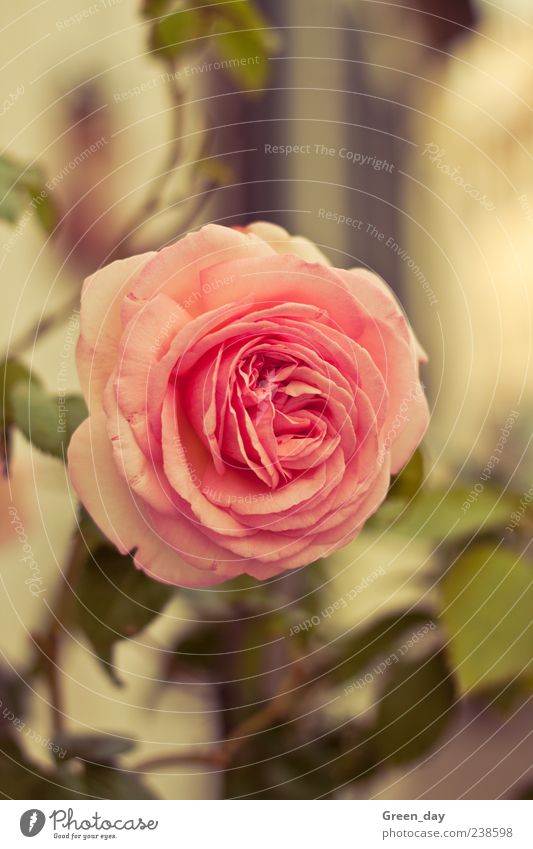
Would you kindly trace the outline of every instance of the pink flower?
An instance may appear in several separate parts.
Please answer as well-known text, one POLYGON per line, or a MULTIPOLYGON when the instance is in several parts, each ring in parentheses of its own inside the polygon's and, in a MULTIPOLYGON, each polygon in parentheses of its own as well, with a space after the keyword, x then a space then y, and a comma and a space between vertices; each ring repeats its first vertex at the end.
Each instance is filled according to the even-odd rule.
POLYGON ((210 225, 159 251, 112 263, 86 280, 82 296, 78 370, 91 414, 73 436, 69 450, 69 474, 82 502, 108 538, 124 553, 135 550, 135 564, 158 581, 196 587, 213 585, 246 572, 261 580, 310 563, 351 541, 385 498, 390 477, 407 462, 426 429, 429 414, 418 376, 419 353, 412 331, 391 292, 379 278, 364 270, 333 270, 316 246, 271 224, 258 223, 242 230, 210 225))

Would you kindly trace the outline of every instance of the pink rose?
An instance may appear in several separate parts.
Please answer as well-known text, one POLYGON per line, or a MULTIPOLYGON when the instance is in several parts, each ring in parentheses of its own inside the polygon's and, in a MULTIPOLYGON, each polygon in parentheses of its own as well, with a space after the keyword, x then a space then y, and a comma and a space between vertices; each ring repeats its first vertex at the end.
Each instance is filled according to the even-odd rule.
POLYGON ((78 368, 90 415, 73 436, 69 450, 69 473, 80 499, 107 537, 124 553, 135 550, 135 564, 156 580, 178 585, 210 586, 244 573, 262 580, 321 558, 352 540, 386 497, 391 472, 397 472, 411 456, 427 426, 428 410, 418 377, 419 352, 411 329, 388 287, 371 272, 333 269, 317 247, 271 224, 258 223, 242 230, 209 225, 162 250, 112 263, 86 279, 82 296, 78 368))

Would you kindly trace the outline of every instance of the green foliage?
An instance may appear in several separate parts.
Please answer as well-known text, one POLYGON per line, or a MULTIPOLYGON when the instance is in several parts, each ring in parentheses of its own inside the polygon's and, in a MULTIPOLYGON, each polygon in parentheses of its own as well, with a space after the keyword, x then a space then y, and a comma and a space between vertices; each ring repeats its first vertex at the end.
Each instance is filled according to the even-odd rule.
POLYGON ((171 4, 169 0, 143 0, 142 9, 143 15, 148 18, 160 16, 165 13, 165 12, 171 4))
POLYGON ((50 396, 43 387, 27 381, 19 381, 10 394, 13 421, 35 448, 61 459, 66 459, 66 453, 71 436, 88 414, 85 402, 80 395, 50 396))
POLYGON ((0 218, 13 225, 17 223, 24 213, 34 213, 46 233, 51 233, 57 224, 59 216, 56 208, 45 186, 45 178, 40 166, 26 166, 9 157, 4 156, 0 158, 0 218))
POLYGON ((206 24, 210 24, 202 11, 185 8, 159 18, 153 22, 150 37, 150 48, 162 57, 176 61, 191 51, 200 48, 203 42, 197 43, 197 40, 209 34, 206 30, 206 24))
POLYGON ((54 770, 46 770, 37 765, 24 754, 17 741, 9 738, 0 740, 0 795, 4 798, 25 800, 38 799, 54 799, 77 800, 90 798, 107 799, 151 799, 155 798, 137 775, 117 766, 114 760, 115 756, 126 749, 124 738, 106 738, 96 734, 85 737, 65 737, 63 741, 70 740, 69 753, 73 751, 74 741, 78 740, 78 754, 68 754, 86 760, 77 771, 70 771, 68 759, 57 764, 54 770))
POLYGON ((78 527, 80 535, 88 552, 94 552, 100 547, 109 545, 108 540, 82 505, 79 511, 78 527))
POLYGON ((55 756, 65 761, 75 758, 88 762, 93 765, 108 765, 113 764, 117 756, 134 748, 135 741, 121 736, 109 734, 90 734, 82 735, 64 734, 55 737, 54 743, 62 750, 55 756))
POLYGON ((387 498, 392 499, 399 499, 407 501, 414 497, 420 491, 424 477, 424 461, 422 451, 418 448, 403 469, 396 475, 392 477, 390 487, 387 498))
POLYGON ((122 556, 115 549, 106 546, 97 548, 82 575, 78 591, 77 620, 107 672, 116 685, 120 683, 113 667, 113 650, 117 641, 134 637, 156 617, 173 594, 173 588, 148 578, 142 571, 136 569, 130 556, 122 556))
POLYGON ((462 486, 452 489, 422 490, 406 505, 395 499, 387 500, 367 526, 377 530, 389 529, 403 536, 416 537, 434 542, 442 542, 447 545, 473 537, 480 529, 485 533, 504 527, 507 523, 517 500, 514 496, 504 495, 495 488, 487 487, 471 501, 472 489, 462 486))
POLYGON ((224 62, 224 70, 236 86, 250 92, 263 87, 268 75, 268 57, 277 47, 277 38, 255 5, 249 0, 241 0, 231 3, 190 1, 180 6, 170 0, 146 0, 142 12, 151 22, 149 41, 151 50, 172 65, 191 59, 205 48, 212 47, 218 59, 224 62))
POLYGON ((531 668, 531 659, 533 652, 533 624, 530 616, 533 605, 533 583, 531 577, 531 565, 514 552, 492 543, 482 543, 471 547, 452 565, 442 581, 442 619, 449 634, 451 659, 458 684, 463 694, 475 690, 483 690, 518 676, 526 676, 531 668))
POLYGON ((335 728, 328 727, 315 712, 311 720, 305 717, 305 701, 301 709, 302 718, 291 717, 290 721, 281 724, 256 737, 240 758, 238 768, 226 772, 225 798, 283 799, 287 800, 314 799, 326 797, 344 786, 369 777, 376 767, 377 753, 368 730, 352 720, 340 724, 335 728))
POLYGON ((228 4, 221 8, 222 14, 217 15, 215 23, 215 44, 220 57, 228 62, 228 74, 232 77, 234 84, 243 89, 251 91, 264 87, 268 76, 268 57, 277 49, 277 39, 265 20, 252 3, 246 2, 228 4))
POLYGON ((9 738, 1 738, 0 743, 0 797, 12 799, 28 799, 73 798, 70 794, 70 788, 64 786, 64 782, 58 781, 54 775, 49 775, 39 766, 30 760, 24 753, 16 740, 9 738))
POLYGON ((416 611, 409 613, 392 615, 383 618, 362 629, 357 629, 354 635, 345 636, 329 644, 329 648, 335 652, 335 657, 328 659, 326 670, 328 680, 338 683, 342 683, 355 676, 367 668, 374 658, 391 654, 401 645, 404 638, 408 638, 420 629, 431 623, 431 615, 423 611, 416 611))
POLYGON ((0 377, 3 397, 2 410, 4 419, 8 422, 12 422, 13 418, 13 405, 11 399, 12 392, 19 383, 29 385, 37 386, 41 384, 36 377, 21 363, 12 359, 7 359, 0 366, 0 377))
POLYGON ((39 386, 38 381, 23 364, 13 359, 8 359, 0 364, 0 390, 2 394, 2 402, 0 416, 1 429, 0 438, 0 461, 4 468, 4 472, 8 471, 11 437, 11 429, 14 423, 14 410, 12 396, 15 389, 18 385, 29 387, 30 385, 39 386))
POLYGON ((81 788, 86 795, 100 799, 133 800, 148 800, 157 798, 144 784, 138 776, 126 770, 104 766, 86 765, 81 788))
POLYGON ((454 688, 451 674, 446 664, 444 653, 440 651, 430 656, 416 661, 402 659, 387 670, 384 690, 379 701, 376 728, 377 732, 376 745, 380 757, 399 763, 420 757, 435 745, 451 716, 454 699, 454 688))
POLYGON ((216 672, 216 666, 220 656, 220 641, 221 625, 217 623, 210 623, 209 625, 197 627, 178 642, 174 649, 174 656, 172 660, 172 667, 174 671, 186 670, 211 675, 216 672))

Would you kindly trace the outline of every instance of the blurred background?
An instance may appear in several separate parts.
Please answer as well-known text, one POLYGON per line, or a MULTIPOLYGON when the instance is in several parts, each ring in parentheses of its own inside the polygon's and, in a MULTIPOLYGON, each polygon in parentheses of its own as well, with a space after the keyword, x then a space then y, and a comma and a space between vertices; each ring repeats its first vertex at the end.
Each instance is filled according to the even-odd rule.
MULTIPOLYGON (((389 798, 494 798, 527 795, 532 785, 530 672, 531 561, 526 558, 531 539, 533 386, 532 352, 533 248, 533 53, 533 8, 524 0, 502 2, 361 0, 235 0, 211 4, 229 15, 229 36, 179 3, 126 0, 24 0, 1 13, 0 142, 6 161, 0 171, 1 344, 6 355, 16 356, 56 394, 79 391, 73 358, 82 278, 112 258, 162 245, 208 220, 233 226, 264 218, 315 241, 336 267, 367 266, 384 277, 397 293, 430 360, 423 374, 433 413, 424 448, 423 490, 405 526, 377 521, 354 544, 319 567, 311 587, 300 575, 260 597, 252 587, 175 595, 159 617, 117 646, 115 661, 123 686, 119 690, 97 662, 86 634, 73 629, 61 663, 65 722, 72 734, 119 734, 138 739, 136 748, 123 754, 117 772, 128 775, 143 760, 217 743, 245 707, 268 699, 296 644, 289 629, 315 615, 304 654, 358 638, 364 649, 372 626, 399 614, 415 616, 407 634, 436 621, 409 658, 447 659, 431 684, 420 679, 407 726, 391 744, 383 734, 408 705, 409 691, 375 671, 390 647, 357 668, 369 685, 349 688, 338 681, 305 693, 279 732, 258 738, 228 777, 212 765, 192 764, 146 769, 145 786, 164 798, 217 798, 221 796, 389 798), (511 522, 512 510, 521 517, 507 551, 521 554, 515 635, 495 627, 494 638, 513 663, 480 681, 456 674, 455 664, 468 663, 476 632, 453 633, 441 577, 456 558, 462 535, 484 524, 484 545, 511 522), (14 211, 13 173, 22 194, 14 211), (422 701, 436 690, 438 705, 422 701), (441 539, 450 543, 443 565, 441 539)), ((45 677, 30 674, 39 633, 48 622, 77 513, 64 465, 13 433, 9 477, 0 482, 0 525, 2 594, 0 700, 26 725, 14 735, 37 772, 51 767, 50 689, 45 677), (38 578, 39 594, 28 591, 27 577, 38 578)), ((6 740, 12 738, 14 721, 4 717, 6 740)), ((493 576, 497 589, 508 572, 493 576)))

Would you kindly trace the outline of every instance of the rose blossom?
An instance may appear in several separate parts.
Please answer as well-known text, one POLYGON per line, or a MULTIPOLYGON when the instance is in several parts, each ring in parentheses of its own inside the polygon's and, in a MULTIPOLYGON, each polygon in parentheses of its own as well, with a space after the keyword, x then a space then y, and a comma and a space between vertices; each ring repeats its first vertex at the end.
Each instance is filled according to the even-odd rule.
POLYGON ((318 248, 272 224, 258 223, 241 230, 211 224, 159 251, 114 262, 86 279, 82 294, 80 339, 77 352, 79 376, 91 415, 74 434, 68 451, 71 480, 83 504, 109 539, 124 553, 134 551, 135 564, 155 579, 178 585, 209 586, 246 572, 261 580, 315 561, 351 541, 387 495, 391 472, 398 472, 411 455, 426 429, 429 414, 418 376, 419 350, 405 317, 386 284, 369 271, 332 269, 318 248))

